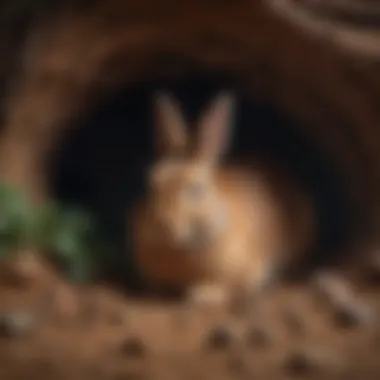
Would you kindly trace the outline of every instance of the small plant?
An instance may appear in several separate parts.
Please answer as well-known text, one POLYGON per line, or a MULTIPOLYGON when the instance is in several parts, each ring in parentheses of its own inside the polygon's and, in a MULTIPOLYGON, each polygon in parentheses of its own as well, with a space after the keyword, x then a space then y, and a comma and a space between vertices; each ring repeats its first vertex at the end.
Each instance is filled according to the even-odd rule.
POLYGON ((95 259, 92 255, 92 250, 96 251, 98 234, 93 221, 90 216, 78 210, 61 207, 54 203, 47 203, 43 206, 33 206, 27 199, 22 192, 3 184, 0 188, 0 255, 4 257, 20 251, 35 251, 54 255, 63 262, 68 270, 69 277, 75 281, 83 281, 88 280, 93 268, 92 264, 95 259))
POLYGON ((34 249, 38 230, 38 217, 30 203, 29 203, 21 192, 6 185, 2 184, 0 187, 0 252, 2 256, 8 255, 10 251, 16 251, 26 249, 34 249))

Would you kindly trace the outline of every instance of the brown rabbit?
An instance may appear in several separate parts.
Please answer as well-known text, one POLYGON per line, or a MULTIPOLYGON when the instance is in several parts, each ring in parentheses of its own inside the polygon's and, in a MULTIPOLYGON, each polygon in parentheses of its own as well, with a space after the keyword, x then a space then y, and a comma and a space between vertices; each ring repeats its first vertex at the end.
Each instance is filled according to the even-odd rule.
POLYGON ((271 276, 274 269, 296 255, 303 255, 309 248, 313 240, 313 209, 310 200, 282 170, 263 162, 255 162, 247 166, 227 166, 220 161, 228 145, 231 119, 235 100, 228 92, 219 95, 199 120, 197 138, 189 139, 186 124, 176 103, 168 95, 159 94, 156 99, 156 135, 159 158, 153 165, 148 179, 150 187, 148 195, 138 206, 133 218, 133 238, 136 260, 142 273, 152 284, 172 286, 189 292, 192 300, 227 302, 237 291, 255 292, 261 288, 271 276))

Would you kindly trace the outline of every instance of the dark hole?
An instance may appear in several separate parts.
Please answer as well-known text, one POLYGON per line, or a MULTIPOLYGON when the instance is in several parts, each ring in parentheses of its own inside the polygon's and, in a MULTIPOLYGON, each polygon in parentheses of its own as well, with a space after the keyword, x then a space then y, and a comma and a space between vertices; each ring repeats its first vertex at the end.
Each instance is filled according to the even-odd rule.
MULTIPOLYGON (((54 183, 57 197, 64 202, 79 205, 92 210, 99 219, 105 233, 114 244, 113 250, 107 253, 108 262, 104 266, 112 277, 135 283, 138 279, 128 244, 128 238, 126 216, 135 200, 144 190, 144 174, 148 165, 153 159, 153 151, 151 95, 156 89, 168 89, 178 97, 189 120, 193 120, 219 89, 231 88, 231 82, 213 78, 197 76, 199 77, 177 82, 147 84, 122 90, 93 107, 71 135, 67 139, 55 168, 54 183)), ((331 251, 340 251, 334 249, 348 232, 347 220, 355 220, 349 217, 348 201, 345 197, 338 176, 333 170, 332 165, 314 145, 299 134, 293 120, 269 104, 254 104, 242 94, 235 90, 238 95, 239 105, 237 109, 234 136, 231 152, 231 156, 236 156, 255 153, 265 153, 282 163, 289 165, 299 179, 312 193, 317 203, 320 229, 318 252, 326 252, 325 256, 316 254, 317 261, 323 261, 331 251)))
POLYGON ((207 49, 214 50, 224 50, 228 49, 235 50, 237 45, 237 41, 235 40, 219 34, 217 33, 205 33, 200 35, 199 36, 197 40, 197 41, 200 47, 207 49))

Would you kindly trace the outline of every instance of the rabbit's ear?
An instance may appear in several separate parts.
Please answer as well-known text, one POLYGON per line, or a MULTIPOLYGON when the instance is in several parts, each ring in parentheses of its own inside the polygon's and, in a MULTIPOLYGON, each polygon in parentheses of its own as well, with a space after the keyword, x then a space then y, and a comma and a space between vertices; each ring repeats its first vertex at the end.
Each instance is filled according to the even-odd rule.
POLYGON ((218 95, 203 115, 198 125, 199 131, 199 135, 196 150, 196 154, 200 159, 214 162, 218 160, 220 156, 224 154, 228 147, 230 139, 231 124, 235 106, 235 97, 227 92, 218 95))
POLYGON ((155 101, 155 125, 156 129, 155 134, 156 144, 156 148, 159 155, 174 155, 182 153, 187 147, 188 140, 186 128, 186 124, 179 106, 172 97, 165 93, 155 93, 154 103, 155 101))

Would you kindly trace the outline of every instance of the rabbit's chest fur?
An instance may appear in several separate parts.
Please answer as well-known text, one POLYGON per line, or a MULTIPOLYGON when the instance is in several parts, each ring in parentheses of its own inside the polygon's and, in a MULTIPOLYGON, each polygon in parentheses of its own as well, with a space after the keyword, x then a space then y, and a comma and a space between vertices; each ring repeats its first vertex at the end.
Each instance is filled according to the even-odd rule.
POLYGON ((200 261, 195 260, 172 246, 165 241, 159 231, 155 229, 154 223, 152 223, 151 213, 148 206, 142 202, 137 207, 133 219, 133 227, 132 231, 133 237, 135 258, 140 269, 142 275, 149 281, 157 282, 175 286, 183 287, 200 280, 204 275, 204 270, 200 261))
POLYGON ((228 284, 251 286, 262 283, 271 271, 272 266, 303 249, 310 240, 309 215, 305 213, 305 208, 301 198, 288 184, 282 184, 269 176, 260 172, 253 175, 244 171, 233 170, 221 172, 217 183, 228 211, 228 224, 226 229, 214 243, 202 251, 185 253, 165 243, 158 232, 152 226, 148 208, 142 204, 135 220, 135 235, 137 260, 143 273, 150 279, 176 286, 185 287, 198 282, 213 281, 228 284), (290 213, 288 208, 291 202, 290 213))

